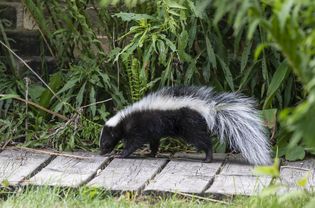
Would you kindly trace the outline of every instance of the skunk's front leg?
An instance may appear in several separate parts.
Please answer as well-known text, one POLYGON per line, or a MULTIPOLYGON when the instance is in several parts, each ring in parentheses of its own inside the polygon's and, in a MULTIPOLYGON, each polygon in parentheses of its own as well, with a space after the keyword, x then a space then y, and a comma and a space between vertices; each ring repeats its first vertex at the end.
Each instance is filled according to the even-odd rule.
POLYGON ((127 157, 144 144, 140 142, 142 140, 134 138, 128 138, 130 139, 126 139, 124 143, 124 149, 121 155, 122 158, 126 158, 127 157))

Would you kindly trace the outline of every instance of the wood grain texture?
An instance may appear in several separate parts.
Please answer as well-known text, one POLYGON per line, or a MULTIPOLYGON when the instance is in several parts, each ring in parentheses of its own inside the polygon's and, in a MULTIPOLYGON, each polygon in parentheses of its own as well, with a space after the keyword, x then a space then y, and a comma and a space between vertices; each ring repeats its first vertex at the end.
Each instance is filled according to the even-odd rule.
POLYGON ((291 188, 298 188, 296 182, 302 178, 306 176, 307 176, 308 182, 306 188, 310 190, 315 188, 315 159, 307 159, 303 161, 289 162, 285 162, 285 163, 280 169, 280 178, 282 183, 289 186, 289 190, 291 188))
POLYGON ((220 175, 225 175, 230 176, 228 175, 237 176, 237 175, 244 176, 252 176, 254 175, 253 172, 255 166, 249 164, 242 156, 238 154, 233 154, 235 155, 229 155, 227 158, 227 160, 222 169, 220 173, 220 175))
POLYGON ((77 187, 85 183, 94 176, 100 167, 107 162, 108 158, 106 157, 96 155, 87 153, 71 153, 71 154, 89 157, 88 159, 82 159, 72 158, 61 156, 57 157, 53 160, 44 168, 38 173, 29 180, 28 184, 40 185, 61 186, 73 187, 77 187))
POLYGON ((220 173, 220 175, 233 176, 252 176, 254 175, 253 170, 254 172, 254 166, 247 164, 249 163, 244 163, 229 161, 223 167, 220 173))
POLYGON ((6 150, 5 150, 0 153, 0 182, 4 180, 8 180, 11 185, 15 185, 19 183, 36 171, 46 162, 50 159, 51 156, 44 154, 33 153, 28 151, 22 150, 17 150, 10 149, 6 150))
POLYGON ((206 192, 207 193, 215 194, 230 195, 254 195, 258 193, 262 188, 267 186, 270 182, 271 178, 264 177, 246 176, 239 176, 241 175, 233 176, 221 175, 217 175, 214 180, 213 184, 210 187, 206 192))
POLYGON ((88 183, 89 186, 97 187, 101 187, 109 190, 118 191, 140 191, 150 179, 152 179, 161 168, 167 163, 167 159, 125 159, 115 158, 98 176, 88 183))
POLYGON ((200 194, 206 189, 216 173, 221 166, 223 161, 219 160, 211 163, 207 163, 188 161, 170 161, 166 166, 150 183, 145 189, 146 192, 158 191, 161 192, 176 192, 195 193, 200 194))
POLYGON ((206 192, 207 193, 217 194, 234 195, 253 195, 269 184, 271 180, 271 177, 259 176, 255 176, 253 172, 254 170, 254 166, 249 164, 241 155, 229 155, 226 162, 223 166, 220 173, 214 178, 214 182, 206 192))
MULTIPOLYGON (((205 153, 194 153, 178 152, 173 155, 172 159, 177 160, 181 160, 188 161, 186 160, 193 161, 203 162, 206 156, 205 153)), ((223 153, 214 153, 213 156, 214 160, 225 160, 227 155, 223 153)))

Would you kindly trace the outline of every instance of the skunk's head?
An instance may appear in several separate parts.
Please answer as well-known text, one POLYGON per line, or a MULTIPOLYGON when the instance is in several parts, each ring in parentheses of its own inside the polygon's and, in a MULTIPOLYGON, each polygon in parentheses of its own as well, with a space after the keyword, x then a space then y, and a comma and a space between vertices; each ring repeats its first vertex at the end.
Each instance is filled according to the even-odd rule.
POLYGON ((114 149, 117 144, 119 140, 118 136, 115 133, 113 127, 109 127, 105 125, 101 131, 100 138, 100 149, 101 153, 99 154, 103 155, 109 153, 114 149))

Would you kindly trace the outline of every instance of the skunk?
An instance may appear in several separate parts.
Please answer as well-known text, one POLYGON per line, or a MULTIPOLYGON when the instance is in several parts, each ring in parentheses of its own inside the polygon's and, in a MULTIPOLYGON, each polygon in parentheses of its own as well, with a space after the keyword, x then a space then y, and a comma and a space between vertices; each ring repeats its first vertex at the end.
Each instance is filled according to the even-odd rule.
POLYGON ((271 163, 270 150, 270 146, 265 134, 263 125, 257 111, 254 107, 256 103, 251 99, 236 93, 216 93, 211 87, 180 86, 175 87, 167 87, 155 92, 149 94, 139 101, 120 111, 106 122, 101 131, 100 138, 100 144, 101 154, 110 153, 122 138, 125 145, 121 157, 127 157, 137 149, 146 143, 150 144, 151 155, 155 156, 158 150, 160 138, 165 137, 181 138, 188 143, 194 145, 197 149, 202 150, 206 153, 205 162, 211 162, 212 158, 212 137, 215 136, 219 137, 221 143, 227 140, 231 148, 240 151, 244 158, 252 164, 258 165, 271 163))

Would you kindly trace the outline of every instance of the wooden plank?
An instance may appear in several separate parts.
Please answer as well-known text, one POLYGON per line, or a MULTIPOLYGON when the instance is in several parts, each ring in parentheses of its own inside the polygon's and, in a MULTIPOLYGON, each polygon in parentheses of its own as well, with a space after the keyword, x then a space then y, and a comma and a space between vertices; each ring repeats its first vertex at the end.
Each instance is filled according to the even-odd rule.
POLYGON ((0 153, 0 182, 4 180, 8 180, 11 185, 16 185, 36 171, 46 162, 52 157, 46 154, 40 154, 27 151, 23 150, 7 149, 0 153))
POLYGON ((115 158, 98 176, 88 183, 89 186, 97 187, 101 187, 107 189, 115 191, 140 191, 150 179, 152 179, 161 168, 167 163, 167 159, 154 159, 150 158, 144 159, 127 159, 115 158))
MULTIPOLYGON (((159 191, 160 192, 180 192, 201 194, 208 186, 211 181, 216 173, 217 173, 223 162, 223 158, 217 158, 215 154, 213 163, 205 163, 197 161, 184 161, 178 160, 170 161, 166 166, 150 183, 145 189, 145 192, 159 191)), ((193 158, 198 158, 198 156, 193 156, 193 158)))
POLYGON ((235 176, 219 175, 217 176, 216 176, 213 183, 210 187, 206 192, 207 193, 215 194, 230 195, 254 195, 258 193, 264 187, 268 186, 268 183, 269 185, 271 179, 267 177, 244 176, 239 175, 235 176))
POLYGON ((281 182, 289 187, 289 189, 293 189, 298 188, 296 182, 302 178, 306 176, 307 176, 308 182, 306 186, 307 189, 309 190, 315 187, 315 159, 307 159, 303 161, 291 162, 286 162, 280 169, 280 176, 281 182))
MULTIPOLYGON (((177 160, 181 160, 188 161, 186 160, 192 161, 196 161, 203 162, 205 159, 205 153, 197 153, 189 152, 191 153, 182 152, 178 152, 174 154, 172 158, 177 160)), ((223 153, 214 153, 213 156, 215 160, 225 160, 225 159, 227 155, 223 153)))
POLYGON ((237 154, 238 155, 229 155, 227 159, 227 161, 224 165, 220 173, 220 175, 235 176, 239 175, 240 176, 253 176, 254 174, 253 175, 254 168, 255 166, 249 164, 241 155, 237 154))
POLYGON ((263 187, 268 186, 271 180, 271 177, 261 176, 255 176, 253 172, 255 166, 251 165, 244 159, 239 155, 229 155, 228 159, 222 168, 221 172, 214 178, 214 182, 206 192, 206 193, 217 194, 233 195, 237 194, 244 195, 253 195, 260 191, 263 187))
POLYGON ((27 182, 27 184, 42 185, 58 186, 77 187, 85 183, 92 178, 101 167, 103 165, 107 162, 109 158, 89 153, 84 153, 79 152, 75 153, 70 154, 88 157, 90 158, 82 159, 60 156, 56 157, 55 159, 27 182))

